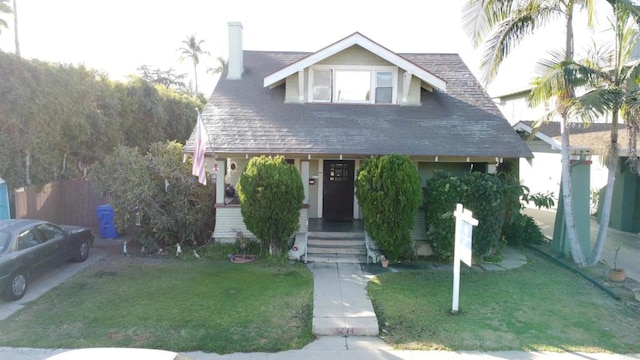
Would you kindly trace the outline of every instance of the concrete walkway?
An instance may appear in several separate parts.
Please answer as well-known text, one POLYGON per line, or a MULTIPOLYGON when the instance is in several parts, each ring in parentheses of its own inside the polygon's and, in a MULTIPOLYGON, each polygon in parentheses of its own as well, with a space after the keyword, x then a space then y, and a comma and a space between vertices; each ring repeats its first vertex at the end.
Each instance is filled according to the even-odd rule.
POLYGON ((377 319, 371 302, 368 297, 366 287, 367 280, 364 275, 360 264, 337 263, 339 264, 313 263, 308 265, 313 274, 314 280, 314 305, 312 330, 314 335, 321 336, 341 335, 346 336, 377 336, 379 332, 377 319))

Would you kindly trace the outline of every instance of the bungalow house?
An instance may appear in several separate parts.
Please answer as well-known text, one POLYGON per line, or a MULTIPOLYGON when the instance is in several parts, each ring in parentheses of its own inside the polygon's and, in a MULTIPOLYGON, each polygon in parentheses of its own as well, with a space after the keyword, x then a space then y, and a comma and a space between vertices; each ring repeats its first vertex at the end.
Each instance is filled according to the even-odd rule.
MULTIPOLYGON (((553 192, 556 197, 556 203, 559 194, 561 175, 561 138, 559 122, 551 122, 543 123, 534 131, 534 121, 519 121, 512 126, 526 142, 535 157, 520 160, 519 171, 523 184, 529 187, 532 192, 548 193, 553 192)), ((620 150, 611 210, 610 227, 618 230, 630 232, 640 232, 640 175, 631 171, 627 162, 629 155, 628 143, 629 139, 625 126, 621 125, 619 129, 619 138, 620 150)), ((592 197, 592 213, 597 211, 597 193, 602 192, 607 184, 608 171, 603 156, 610 141, 611 123, 595 123, 588 126, 581 124, 573 123, 569 129, 572 156, 578 161, 579 154, 587 155, 590 160, 590 174, 589 179, 592 197)))
MULTIPOLYGON (((319 226, 340 220, 342 225, 362 223, 362 213, 354 193, 354 178, 363 161, 369 157, 394 153, 408 155, 414 162, 424 183, 436 169, 442 169, 455 173, 474 171, 494 172, 499 162, 533 156, 529 150, 457 54, 396 53, 357 32, 314 52, 268 51, 248 51, 242 49, 242 24, 233 22, 229 26, 229 57, 227 66, 201 115, 209 140, 204 161, 216 182, 216 223, 213 237, 218 241, 233 241, 237 230, 251 236, 244 225, 239 206, 225 189, 236 185, 244 167, 252 157, 263 155, 282 155, 298 169, 303 181, 305 198, 300 211, 299 234, 309 235, 309 242, 319 226)), ((415 241, 425 241, 424 214, 418 214, 412 236, 415 241)), ((185 145, 185 153, 193 153, 195 134, 185 145)))

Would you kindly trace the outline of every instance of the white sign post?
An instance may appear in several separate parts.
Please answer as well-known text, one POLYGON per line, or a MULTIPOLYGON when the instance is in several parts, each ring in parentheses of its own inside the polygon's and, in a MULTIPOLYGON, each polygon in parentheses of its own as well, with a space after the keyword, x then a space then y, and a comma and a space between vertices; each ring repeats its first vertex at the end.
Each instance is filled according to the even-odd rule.
POLYGON ((469 266, 472 266, 472 228, 478 224, 478 220, 473 218, 471 211, 464 209, 462 204, 457 204, 454 214, 456 218, 455 225, 454 269, 453 290, 452 313, 458 313, 460 274, 460 262, 462 261, 469 266))

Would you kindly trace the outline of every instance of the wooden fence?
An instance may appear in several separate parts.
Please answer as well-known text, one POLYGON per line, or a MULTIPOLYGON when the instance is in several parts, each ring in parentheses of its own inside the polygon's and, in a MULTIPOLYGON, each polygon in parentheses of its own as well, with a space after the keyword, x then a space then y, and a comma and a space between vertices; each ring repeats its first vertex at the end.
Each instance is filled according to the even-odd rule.
POLYGON ((15 218, 28 218, 46 220, 54 223, 99 228, 100 224, 96 214, 96 207, 104 203, 97 194, 93 182, 84 180, 60 180, 41 187, 31 186, 20 188, 15 191, 15 218))

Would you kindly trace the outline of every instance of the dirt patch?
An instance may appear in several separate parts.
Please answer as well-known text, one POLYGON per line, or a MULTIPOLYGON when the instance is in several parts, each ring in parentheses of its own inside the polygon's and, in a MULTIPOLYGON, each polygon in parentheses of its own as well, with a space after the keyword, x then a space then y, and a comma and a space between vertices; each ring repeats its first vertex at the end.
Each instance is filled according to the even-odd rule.
POLYGON ((93 246, 107 252, 107 256, 105 258, 91 266, 91 270, 95 276, 99 278, 117 276, 123 270, 135 265, 144 264, 152 266, 166 263, 166 261, 175 257, 175 252, 172 254, 165 250, 159 253, 158 252, 151 254, 143 250, 139 242, 126 237, 115 239, 98 239, 93 246), (127 250, 126 255, 123 251, 123 246, 125 241, 127 241, 127 250))

